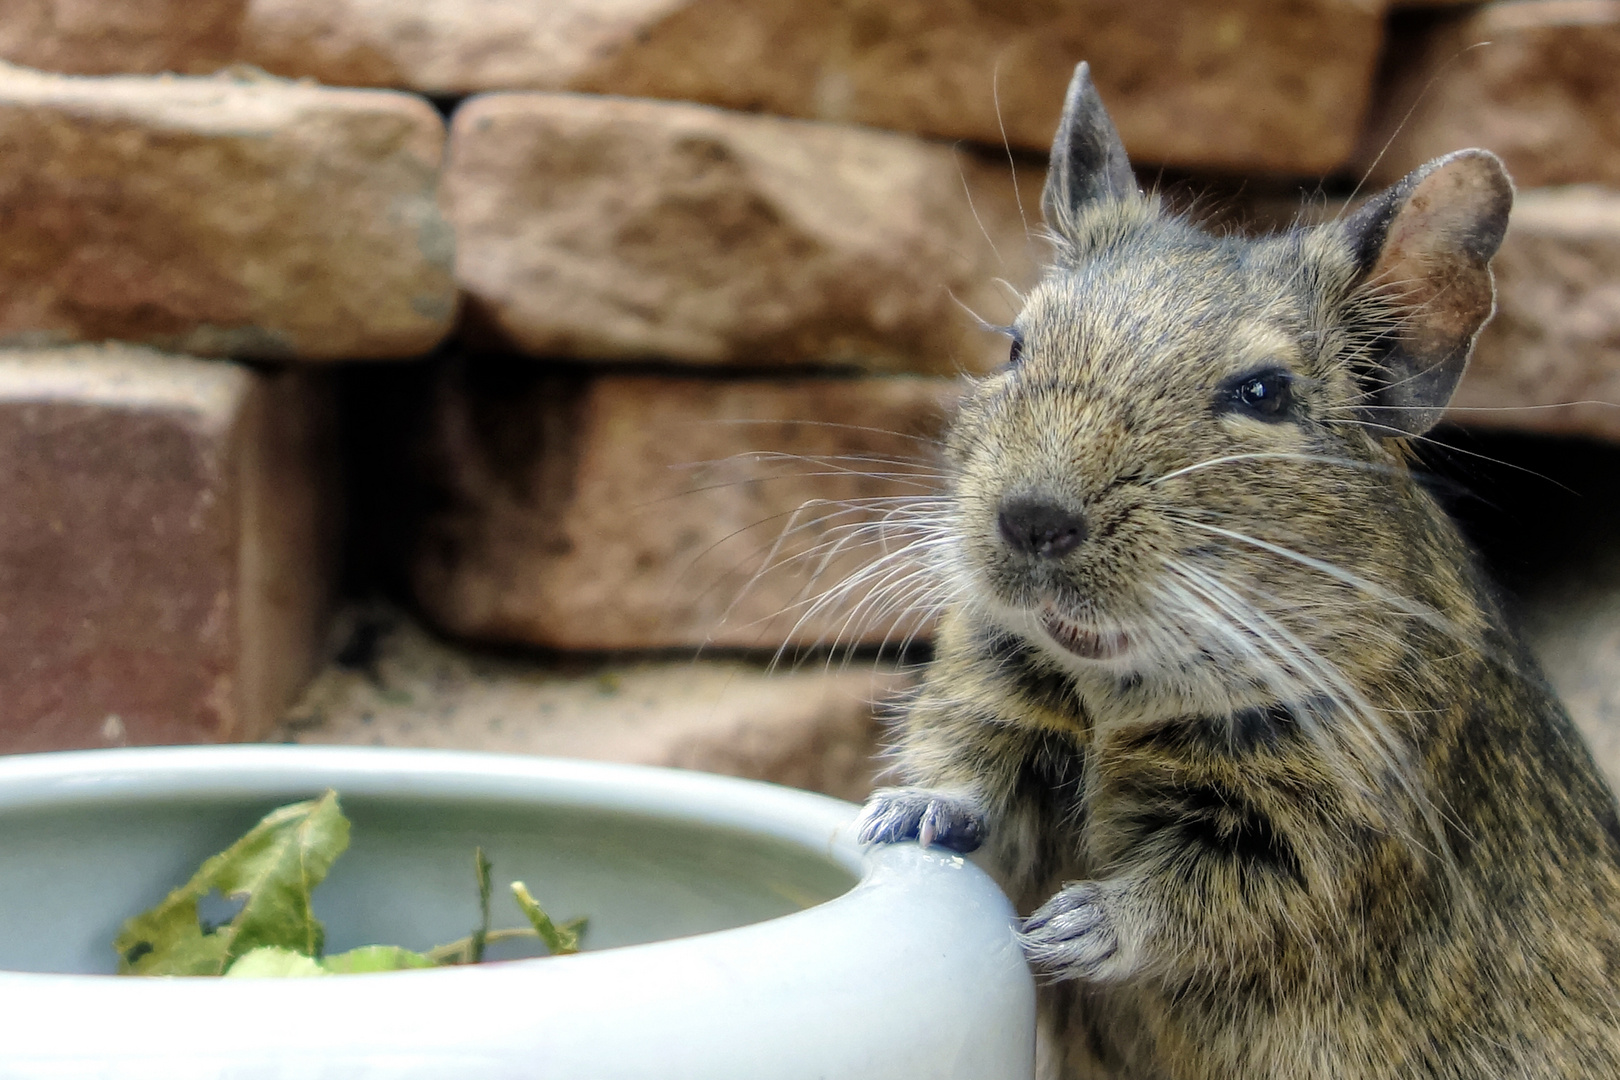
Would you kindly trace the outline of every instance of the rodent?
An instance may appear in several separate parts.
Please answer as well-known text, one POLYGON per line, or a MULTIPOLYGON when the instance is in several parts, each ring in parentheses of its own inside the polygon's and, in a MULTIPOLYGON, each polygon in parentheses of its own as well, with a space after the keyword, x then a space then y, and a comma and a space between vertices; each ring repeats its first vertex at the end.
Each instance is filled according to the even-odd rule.
POLYGON ((1506 228, 1513 186, 1493 154, 1469 149, 1432 161, 1338 220, 1257 239, 1209 235, 1138 190, 1121 142, 1082 63, 1069 90, 1041 203, 1056 257, 1012 324, 1009 364, 969 387, 945 439, 946 509, 933 526, 948 600, 932 661, 898 725, 895 750, 904 786, 877 791, 859 821, 866 842, 922 841, 980 855, 1024 917, 1018 933, 1039 982, 1043 1075, 1171 1080, 1620 1077, 1620 814, 1589 750, 1508 623, 1475 554, 1413 471, 1412 443, 1440 418, 1495 301, 1489 264, 1506 228))

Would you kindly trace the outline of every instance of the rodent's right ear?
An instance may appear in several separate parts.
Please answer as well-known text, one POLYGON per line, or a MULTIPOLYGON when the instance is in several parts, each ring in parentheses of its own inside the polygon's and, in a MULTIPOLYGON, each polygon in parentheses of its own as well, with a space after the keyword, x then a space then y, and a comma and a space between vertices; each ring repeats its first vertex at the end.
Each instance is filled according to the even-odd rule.
POLYGON ((1485 150, 1462 150, 1423 165, 1388 190, 1374 196, 1339 225, 1361 270, 1361 287, 1377 295, 1394 311, 1395 327, 1381 329, 1385 350, 1369 378, 1368 399, 1360 408, 1370 422, 1392 436, 1421 434, 1438 422, 1464 372, 1477 334, 1494 310, 1494 285, 1489 264, 1503 238, 1513 200, 1513 187, 1499 159, 1485 150))
POLYGON ((1091 80, 1088 63, 1079 63, 1067 91, 1063 113, 1053 143, 1048 174, 1042 197, 1042 211, 1047 224, 1055 231, 1066 235, 1066 227, 1086 205, 1101 199, 1124 198, 1138 192, 1124 146, 1091 80))

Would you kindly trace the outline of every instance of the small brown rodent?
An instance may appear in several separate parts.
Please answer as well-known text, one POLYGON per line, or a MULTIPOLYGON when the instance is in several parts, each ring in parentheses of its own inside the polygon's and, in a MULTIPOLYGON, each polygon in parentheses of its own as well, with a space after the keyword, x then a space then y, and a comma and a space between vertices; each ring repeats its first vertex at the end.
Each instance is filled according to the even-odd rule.
POLYGON ((1589 751, 1506 621, 1468 543, 1410 470, 1409 443, 1439 419, 1495 300, 1489 264, 1505 230, 1513 188, 1495 156, 1468 149, 1431 162, 1337 221, 1258 239, 1209 236, 1138 191, 1121 144, 1081 64, 1068 95, 1042 200, 1056 258, 1011 327, 1011 363, 969 389, 947 439, 948 509, 934 527, 950 597, 924 684, 902 718, 896 754, 907 786, 879 791, 862 816, 865 839, 977 848, 1022 913, 1025 953, 1041 977, 1045 1075, 1170 1080, 1620 1077, 1620 817, 1589 751))

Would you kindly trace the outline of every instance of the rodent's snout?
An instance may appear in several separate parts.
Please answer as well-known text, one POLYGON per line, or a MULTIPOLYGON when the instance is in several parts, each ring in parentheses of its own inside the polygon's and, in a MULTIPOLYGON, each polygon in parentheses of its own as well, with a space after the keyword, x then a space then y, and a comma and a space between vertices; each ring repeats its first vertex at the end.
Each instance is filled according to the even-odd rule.
POLYGON ((1075 549, 1085 540, 1088 530, 1083 515, 1048 500, 1026 496, 1004 499, 1000 506, 997 517, 997 525, 1001 536, 1016 552, 1041 558, 1060 558, 1075 549))

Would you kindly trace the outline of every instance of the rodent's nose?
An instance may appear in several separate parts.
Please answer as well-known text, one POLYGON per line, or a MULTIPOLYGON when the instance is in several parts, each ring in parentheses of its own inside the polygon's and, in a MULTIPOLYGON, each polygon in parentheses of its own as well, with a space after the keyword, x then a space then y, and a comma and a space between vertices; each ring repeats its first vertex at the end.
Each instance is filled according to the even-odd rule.
POLYGON ((1059 558, 1073 550, 1086 538, 1087 530, 1083 517, 1055 504, 1031 498, 1019 498, 1003 501, 996 520, 1001 535, 1012 548, 1022 553, 1043 558, 1059 558))

